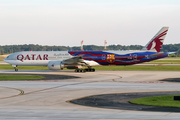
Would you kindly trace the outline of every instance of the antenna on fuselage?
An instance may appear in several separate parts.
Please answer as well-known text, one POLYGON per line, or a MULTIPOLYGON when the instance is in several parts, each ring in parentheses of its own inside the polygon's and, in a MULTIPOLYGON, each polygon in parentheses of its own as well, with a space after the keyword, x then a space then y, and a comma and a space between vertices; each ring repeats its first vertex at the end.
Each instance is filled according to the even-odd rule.
POLYGON ((83 43, 84 41, 82 39, 81 44, 81 51, 84 51, 83 47, 83 43))

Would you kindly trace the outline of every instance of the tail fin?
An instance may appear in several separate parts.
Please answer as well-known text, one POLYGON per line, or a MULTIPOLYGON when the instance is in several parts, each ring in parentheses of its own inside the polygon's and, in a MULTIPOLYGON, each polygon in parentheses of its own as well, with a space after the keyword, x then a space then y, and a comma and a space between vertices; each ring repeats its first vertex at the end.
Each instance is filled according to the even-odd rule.
POLYGON ((142 50, 145 51, 147 51, 160 52, 164 41, 166 35, 169 27, 163 27, 150 41, 145 45, 147 46, 144 46, 142 50))

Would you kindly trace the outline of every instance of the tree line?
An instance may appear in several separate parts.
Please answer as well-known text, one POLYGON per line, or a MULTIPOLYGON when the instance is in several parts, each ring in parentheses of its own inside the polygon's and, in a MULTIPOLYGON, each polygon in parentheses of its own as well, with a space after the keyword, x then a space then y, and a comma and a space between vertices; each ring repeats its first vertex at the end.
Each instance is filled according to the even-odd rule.
MULTIPOLYGON (((0 46, 0 52, 1 56, 3 54, 8 54, 21 51, 67 51, 71 50, 76 51, 81 50, 80 46, 68 47, 70 46, 46 46, 30 44, 25 44, 23 45, 8 45, 0 46)), ((109 45, 108 47, 107 45, 107 50, 140 50, 144 47, 143 46, 139 45, 131 45, 127 46, 121 45, 109 45)), ((162 46, 162 50, 160 51, 167 52, 177 52, 177 55, 180 55, 180 44, 167 44, 162 46)), ((104 46, 88 45, 84 45, 83 48, 85 51, 88 50, 104 50, 104 46)))

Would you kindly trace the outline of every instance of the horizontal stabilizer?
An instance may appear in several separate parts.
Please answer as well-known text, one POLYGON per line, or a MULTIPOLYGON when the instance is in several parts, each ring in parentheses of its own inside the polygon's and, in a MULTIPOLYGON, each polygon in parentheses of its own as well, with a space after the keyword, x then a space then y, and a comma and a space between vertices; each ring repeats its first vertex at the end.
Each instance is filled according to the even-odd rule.
POLYGON ((167 53, 168 55, 173 54, 177 52, 169 52, 167 53))
POLYGON ((164 52, 159 52, 154 54, 153 54, 148 57, 153 57, 164 54, 164 52))

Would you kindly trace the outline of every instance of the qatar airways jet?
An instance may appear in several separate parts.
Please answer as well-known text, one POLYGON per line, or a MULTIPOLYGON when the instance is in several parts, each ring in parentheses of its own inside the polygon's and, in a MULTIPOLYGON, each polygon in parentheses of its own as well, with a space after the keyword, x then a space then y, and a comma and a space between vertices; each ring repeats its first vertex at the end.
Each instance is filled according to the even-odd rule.
POLYGON ((91 66, 104 65, 131 65, 150 61, 166 57, 170 54, 166 53, 160 52, 161 49, 166 35, 168 30, 168 27, 163 27, 143 48, 142 50, 138 51, 26 51, 18 52, 11 54, 4 59, 4 61, 12 65, 15 69, 15 71, 18 71, 17 66, 47 66, 51 70, 61 70, 64 68, 71 69, 75 69, 75 72, 86 72, 90 71, 94 72, 96 70, 91 66), (86 69, 82 68, 86 67, 86 69))

